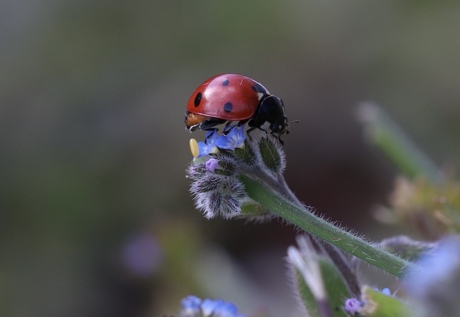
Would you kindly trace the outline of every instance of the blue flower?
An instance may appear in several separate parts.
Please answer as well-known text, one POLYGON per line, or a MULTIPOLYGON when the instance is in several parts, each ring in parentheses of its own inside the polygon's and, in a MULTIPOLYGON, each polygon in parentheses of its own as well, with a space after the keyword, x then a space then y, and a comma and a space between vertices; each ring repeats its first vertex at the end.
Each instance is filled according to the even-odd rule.
POLYGON ((201 299, 195 296, 191 295, 181 300, 182 307, 181 316, 184 317, 190 317, 201 316, 201 303, 202 303, 201 299))
POLYGON ((237 148, 241 148, 244 144, 245 138, 246 137, 245 133, 244 126, 239 127, 235 126, 227 135, 218 135, 217 130, 208 131, 205 141, 196 143, 198 144, 198 155, 194 154, 194 147, 192 150, 192 154, 196 157, 202 157, 217 152, 218 148, 228 150, 233 150, 237 148))
POLYGON ((213 130, 208 132, 206 138, 204 142, 198 142, 199 152, 198 157, 200 157, 208 155, 217 151, 216 141, 218 138, 217 132, 213 130))
POLYGON ((214 310, 214 314, 217 316, 224 317, 234 317, 232 316, 239 317, 243 317, 243 316, 238 314, 238 309, 236 305, 232 303, 226 302, 222 302, 224 303, 221 303, 219 307, 218 307, 214 310))
POLYGON ((204 316, 209 316, 216 315, 216 314, 220 309, 220 308, 224 303, 224 301, 222 300, 218 300, 204 299, 201 306, 202 310, 204 316))
POLYGON ((457 316, 460 309, 460 237, 457 235, 452 235, 444 238, 437 243, 437 245, 430 250, 422 254, 416 262, 416 266, 409 272, 406 278, 406 290, 416 304, 415 308, 421 312, 416 316, 457 316))
POLYGON ((238 309, 236 305, 230 302, 226 302, 222 300, 216 300, 206 299, 202 301, 201 299, 195 296, 188 296, 181 301, 183 308, 180 315, 182 317, 246 317, 243 315, 238 314, 238 309))
POLYGON ((215 143, 218 148, 229 150, 233 150, 237 148, 241 148, 244 144, 245 138, 246 137, 245 133, 244 126, 236 126, 226 135, 222 135, 218 137, 215 143))
POLYGON ((374 290, 375 290, 382 293, 383 294, 387 296, 392 296, 391 290, 388 288, 384 288, 381 290, 377 288, 374 288, 374 290))

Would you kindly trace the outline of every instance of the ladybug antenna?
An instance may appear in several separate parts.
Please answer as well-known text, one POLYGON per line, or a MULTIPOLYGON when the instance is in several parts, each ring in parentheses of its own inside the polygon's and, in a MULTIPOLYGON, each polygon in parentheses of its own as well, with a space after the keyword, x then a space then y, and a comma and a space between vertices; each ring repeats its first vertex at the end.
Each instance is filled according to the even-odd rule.
POLYGON ((289 134, 290 133, 288 129, 290 125, 292 125, 294 123, 300 123, 300 120, 295 120, 291 121, 292 122, 286 124, 286 128, 284 132, 285 134, 289 134))

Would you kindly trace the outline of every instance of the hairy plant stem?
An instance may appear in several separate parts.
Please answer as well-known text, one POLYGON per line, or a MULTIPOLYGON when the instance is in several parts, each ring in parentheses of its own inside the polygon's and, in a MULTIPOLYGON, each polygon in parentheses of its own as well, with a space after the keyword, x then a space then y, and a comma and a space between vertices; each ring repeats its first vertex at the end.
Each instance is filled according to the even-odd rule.
POLYGON ((370 243, 344 230, 337 227, 314 214, 300 202, 290 190, 281 176, 277 185, 273 187, 267 184, 267 179, 261 180, 245 175, 240 175, 240 179, 244 183, 247 194, 250 198, 272 211, 273 213, 291 223, 303 229, 308 233, 335 246, 372 265, 382 269, 398 277, 402 277, 405 270, 414 265, 405 260, 385 251, 370 243))

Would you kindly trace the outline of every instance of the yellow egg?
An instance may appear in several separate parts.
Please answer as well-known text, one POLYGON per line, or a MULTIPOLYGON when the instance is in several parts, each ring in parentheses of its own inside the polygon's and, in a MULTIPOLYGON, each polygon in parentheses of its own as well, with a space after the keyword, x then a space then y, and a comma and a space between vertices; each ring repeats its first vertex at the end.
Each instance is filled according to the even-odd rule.
POLYGON ((195 158, 197 158, 199 155, 199 148, 198 143, 194 138, 190 139, 189 144, 192 156, 195 158))

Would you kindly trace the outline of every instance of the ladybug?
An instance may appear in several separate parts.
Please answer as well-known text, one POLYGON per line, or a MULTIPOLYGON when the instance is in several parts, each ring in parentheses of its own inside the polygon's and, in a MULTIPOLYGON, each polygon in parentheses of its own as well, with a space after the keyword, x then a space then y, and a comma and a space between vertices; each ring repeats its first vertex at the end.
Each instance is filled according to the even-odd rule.
POLYGON ((269 129, 272 134, 276 134, 280 138, 287 130, 288 124, 282 99, 270 94, 268 90, 262 85, 256 81, 246 76, 235 74, 223 74, 211 78, 207 80, 198 87, 189 99, 185 119, 185 123, 188 130, 193 131, 197 129, 208 131, 216 131, 216 126, 221 124, 226 123, 223 133, 226 134, 233 128, 247 123, 249 127, 248 133, 252 130, 258 128, 265 131, 262 127, 265 123, 269 123, 269 129), (231 123, 236 121, 236 125, 231 123))

